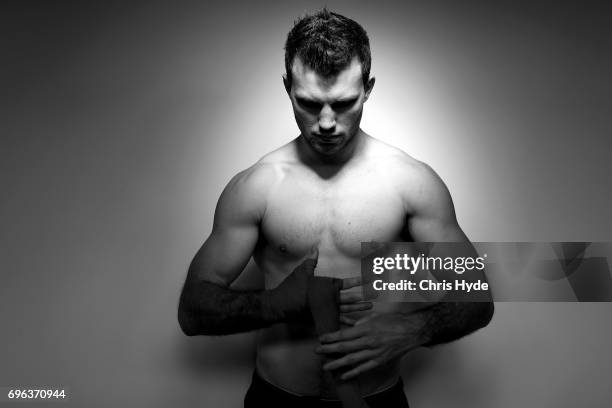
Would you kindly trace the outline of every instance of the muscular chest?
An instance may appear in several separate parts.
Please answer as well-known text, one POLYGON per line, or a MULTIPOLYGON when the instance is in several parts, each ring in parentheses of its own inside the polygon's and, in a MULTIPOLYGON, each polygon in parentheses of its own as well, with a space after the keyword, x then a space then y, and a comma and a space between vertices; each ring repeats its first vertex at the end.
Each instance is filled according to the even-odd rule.
POLYGON ((312 245, 327 248, 352 258, 360 255, 360 243, 366 241, 389 241, 398 240, 404 227, 405 213, 400 197, 389 184, 363 173, 332 181, 324 181, 311 177, 296 175, 285 178, 269 197, 265 215, 262 224, 262 232, 268 246, 290 254, 301 255, 308 252, 312 245))

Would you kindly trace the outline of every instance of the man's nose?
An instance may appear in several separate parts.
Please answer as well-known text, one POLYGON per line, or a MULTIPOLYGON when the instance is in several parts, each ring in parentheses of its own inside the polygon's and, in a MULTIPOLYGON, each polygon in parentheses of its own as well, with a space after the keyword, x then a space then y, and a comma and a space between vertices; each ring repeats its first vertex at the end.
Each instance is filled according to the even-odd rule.
POLYGON ((324 105, 319 115, 319 121, 318 119, 319 128, 320 132, 324 133, 324 132, 328 133, 334 131, 336 124, 335 118, 335 114, 329 105, 324 105))

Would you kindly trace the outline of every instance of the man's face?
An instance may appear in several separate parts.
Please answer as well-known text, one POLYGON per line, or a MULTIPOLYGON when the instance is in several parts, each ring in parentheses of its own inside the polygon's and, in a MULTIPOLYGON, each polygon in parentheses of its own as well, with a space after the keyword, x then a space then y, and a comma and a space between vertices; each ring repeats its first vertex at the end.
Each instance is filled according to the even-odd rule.
POLYGON ((293 106, 295 118, 302 135, 305 140, 315 152, 327 156, 340 152, 358 132, 362 114, 363 104, 367 99, 372 88, 373 80, 368 83, 368 90, 364 89, 362 78, 361 64, 357 58, 353 59, 349 65, 336 76, 326 78, 319 75, 296 57, 292 67, 292 81, 290 90, 287 80, 284 81, 293 106))

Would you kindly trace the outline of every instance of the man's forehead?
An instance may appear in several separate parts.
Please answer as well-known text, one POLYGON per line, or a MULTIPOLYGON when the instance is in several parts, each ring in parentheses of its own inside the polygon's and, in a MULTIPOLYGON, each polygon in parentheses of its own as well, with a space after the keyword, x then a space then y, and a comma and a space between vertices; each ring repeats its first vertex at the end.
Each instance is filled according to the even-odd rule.
POLYGON ((307 65, 303 63, 299 57, 296 57, 292 66, 292 86, 296 92, 305 96, 311 96, 315 97, 318 95, 309 95, 319 91, 332 94, 338 94, 338 96, 348 93, 353 94, 359 92, 362 85, 362 75, 361 64, 358 58, 354 57, 346 68, 342 70, 336 75, 325 77, 317 73, 307 65))

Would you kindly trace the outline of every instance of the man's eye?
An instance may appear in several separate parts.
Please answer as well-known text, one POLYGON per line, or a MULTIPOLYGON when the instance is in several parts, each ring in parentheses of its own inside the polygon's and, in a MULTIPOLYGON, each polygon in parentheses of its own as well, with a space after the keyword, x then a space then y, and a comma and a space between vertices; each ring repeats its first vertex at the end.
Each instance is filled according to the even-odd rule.
POLYGON ((335 110, 345 110, 350 108, 354 105, 357 100, 358 99, 352 99, 350 100, 344 101, 340 101, 333 104, 332 107, 335 110))
POLYGON ((307 109, 312 110, 320 110, 322 107, 322 105, 316 102, 302 99, 300 99, 298 97, 297 101, 301 106, 307 109))

